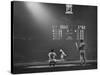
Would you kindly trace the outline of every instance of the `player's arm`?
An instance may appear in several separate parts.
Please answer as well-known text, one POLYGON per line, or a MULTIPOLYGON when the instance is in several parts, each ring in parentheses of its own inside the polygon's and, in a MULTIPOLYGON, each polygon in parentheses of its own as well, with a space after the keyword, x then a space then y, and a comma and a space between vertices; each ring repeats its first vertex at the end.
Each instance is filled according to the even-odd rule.
POLYGON ((65 57, 66 56, 68 55, 64 53, 65 57))
POLYGON ((64 53, 66 52, 63 52, 64 56, 68 56, 64 53))
POLYGON ((76 47, 78 50, 79 47, 77 42, 75 42, 76 47))
POLYGON ((50 52, 48 55, 48 56, 50 60, 50 52))

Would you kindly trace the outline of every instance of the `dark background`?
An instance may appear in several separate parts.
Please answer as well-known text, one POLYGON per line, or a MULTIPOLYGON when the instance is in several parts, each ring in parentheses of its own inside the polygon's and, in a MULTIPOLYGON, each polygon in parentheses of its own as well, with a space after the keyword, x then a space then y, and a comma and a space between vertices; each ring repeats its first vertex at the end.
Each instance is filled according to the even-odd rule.
MULTIPOLYGON (((68 56, 68 57, 65 58, 68 60, 79 60, 79 52, 80 51, 76 50, 75 44, 75 40, 52 40, 52 30, 51 26, 52 24, 57 25, 63 24, 72 25, 86 25, 86 35, 85 39, 87 47, 86 54, 87 59, 89 59, 96 60, 97 58, 97 7, 95 6, 89 6, 77 5, 73 5, 73 13, 74 14, 70 15, 65 14, 65 4, 58 4, 42 3, 38 3, 43 6, 48 12, 41 13, 40 10, 39 6, 36 8, 33 7, 35 6, 30 6, 31 10, 35 10, 38 11, 38 15, 30 13, 30 11, 27 7, 25 2, 15 2, 17 1, 13 2, 13 22, 12 27, 13 25, 13 59, 14 63, 27 62, 40 61, 44 61, 48 60, 48 53, 51 49, 55 49, 55 52, 58 54, 60 48, 63 48, 66 54, 67 52, 68 56), (52 14, 50 15, 44 16, 46 15, 44 14, 52 14), (38 18, 35 17, 37 16, 38 18), (39 13, 40 11, 40 15, 39 13), (49 12, 51 13, 48 13, 49 12)), ((30 2, 27 2, 29 5, 30 2)), ((33 5, 35 4, 37 3, 33 3, 33 5)), ((59 59, 59 55, 57 58, 59 59)))

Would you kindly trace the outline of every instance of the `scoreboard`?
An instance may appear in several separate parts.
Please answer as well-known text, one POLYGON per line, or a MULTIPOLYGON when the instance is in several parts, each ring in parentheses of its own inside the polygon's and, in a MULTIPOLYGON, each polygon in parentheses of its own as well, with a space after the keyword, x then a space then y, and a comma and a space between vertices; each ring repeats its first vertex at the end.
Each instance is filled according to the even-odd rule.
POLYGON ((85 36, 85 34, 86 26, 84 25, 52 25, 52 28, 53 40, 62 40, 60 39, 69 40, 80 40, 80 39, 84 40, 85 36))

